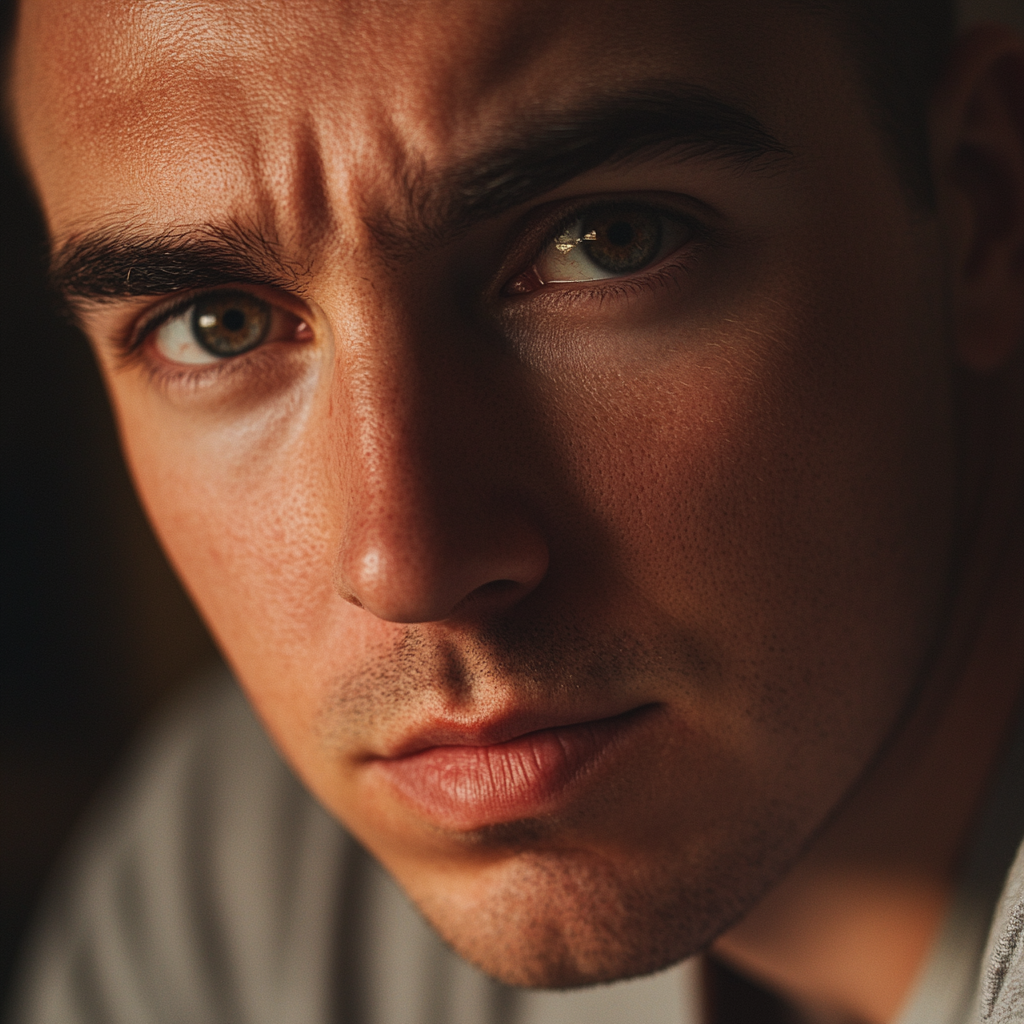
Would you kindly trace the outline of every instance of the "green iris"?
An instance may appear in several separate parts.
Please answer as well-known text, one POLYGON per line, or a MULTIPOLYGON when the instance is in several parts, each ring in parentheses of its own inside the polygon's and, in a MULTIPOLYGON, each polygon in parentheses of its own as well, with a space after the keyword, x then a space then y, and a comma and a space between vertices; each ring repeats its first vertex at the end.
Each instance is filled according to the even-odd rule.
POLYGON ((196 341, 207 351, 216 356, 227 357, 238 355, 258 346, 266 338, 271 322, 271 309, 268 304, 249 294, 242 292, 220 292, 198 300, 194 305, 191 318, 191 328, 196 341))

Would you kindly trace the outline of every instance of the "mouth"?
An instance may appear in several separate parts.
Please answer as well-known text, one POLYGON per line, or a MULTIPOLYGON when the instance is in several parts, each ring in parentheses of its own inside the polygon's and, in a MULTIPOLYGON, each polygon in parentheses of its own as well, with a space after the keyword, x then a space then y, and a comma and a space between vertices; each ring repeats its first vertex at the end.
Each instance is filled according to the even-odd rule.
POLYGON ((418 738, 395 756, 372 759, 366 767, 379 776, 425 819, 444 830, 465 832, 536 816, 556 810, 577 781, 589 774, 655 710, 655 705, 645 705, 610 717, 531 730, 498 740, 484 738, 486 732, 500 734, 505 728, 460 736, 453 730, 443 730, 418 738))

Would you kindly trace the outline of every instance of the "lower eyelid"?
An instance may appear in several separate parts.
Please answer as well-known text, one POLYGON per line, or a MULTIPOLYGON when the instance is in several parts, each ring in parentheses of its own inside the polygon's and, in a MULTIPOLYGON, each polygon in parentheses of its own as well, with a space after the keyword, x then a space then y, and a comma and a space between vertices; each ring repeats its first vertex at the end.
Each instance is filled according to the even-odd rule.
POLYGON ((313 335, 307 319, 275 303, 265 300, 271 311, 271 322, 265 338, 253 348, 231 355, 218 355, 209 351, 201 345, 192 333, 191 319, 197 302, 202 301, 200 297, 184 305, 179 304, 171 313, 154 325, 143 327, 129 347, 129 354, 143 355, 146 349, 154 350, 161 361, 175 366, 200 368, 235 361, 276 341, 309 341, 313 335))
POLYGON ((507 329, 519 331, 535 315, 546 317, 587 317, 595 315, 602 318, 629 310, 634 302, 656 302, 661 295, 672 295, 676 299, 688 293, 692 285, 690 275, 698 269, 704 254, 704 246, 699 243, 692 245, 686 244, 642 272, 626 276, 583 282, 572 282, 541 287, 531 294, 513 296, 511 304, 503 312, 516 318, 521 327, 507 329))
MULTIPOLYGON (((173 404, 189 409, 227 410, 249 408, 287 388, 313 365, 307 358, 288 358, 289 351, 306 350, 306 346, 282 346, 271 340, 271 344, 261 344, 236 357, 214 358, 211 362, 200 365, 172 361, 155 353, 148 340, 133 357, 132 364, 145 380, 145 385, 173 404)), ((315 336, 310 332, 309 341, 315 336)))

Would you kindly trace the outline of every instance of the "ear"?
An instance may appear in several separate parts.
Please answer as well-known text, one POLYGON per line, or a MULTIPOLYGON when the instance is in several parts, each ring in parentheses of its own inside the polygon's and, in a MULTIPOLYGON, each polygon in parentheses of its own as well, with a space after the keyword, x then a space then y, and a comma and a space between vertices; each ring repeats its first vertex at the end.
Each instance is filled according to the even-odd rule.
POLYGON ((1024 40, 1008 29, 984 25, 962 36, 945 77, 932 106, 932 165, 940 217, 945 227, 950 258, 952 309, 957 353, 965 365, 981 373, 1002 366, 1024 342, 1024 40))

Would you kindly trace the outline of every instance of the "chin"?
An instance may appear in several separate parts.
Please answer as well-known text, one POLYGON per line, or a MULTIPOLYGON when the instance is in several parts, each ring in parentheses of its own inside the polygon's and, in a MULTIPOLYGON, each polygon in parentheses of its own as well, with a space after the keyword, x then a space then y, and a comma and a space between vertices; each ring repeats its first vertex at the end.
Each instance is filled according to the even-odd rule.
POLYGON ((756 899, 765 883, 756 884, 749 871, 738 889, 736 876, 710 883, 663 866, 622 864, 587 851, 529 852, 516 854, 486 868, 466 881, 448 876, 441 883, 409 888, 410 894, 437 931, 460 955, 503 984, 534 988, 572 988, 644 975, 670 966, 703 949, 756 899))

